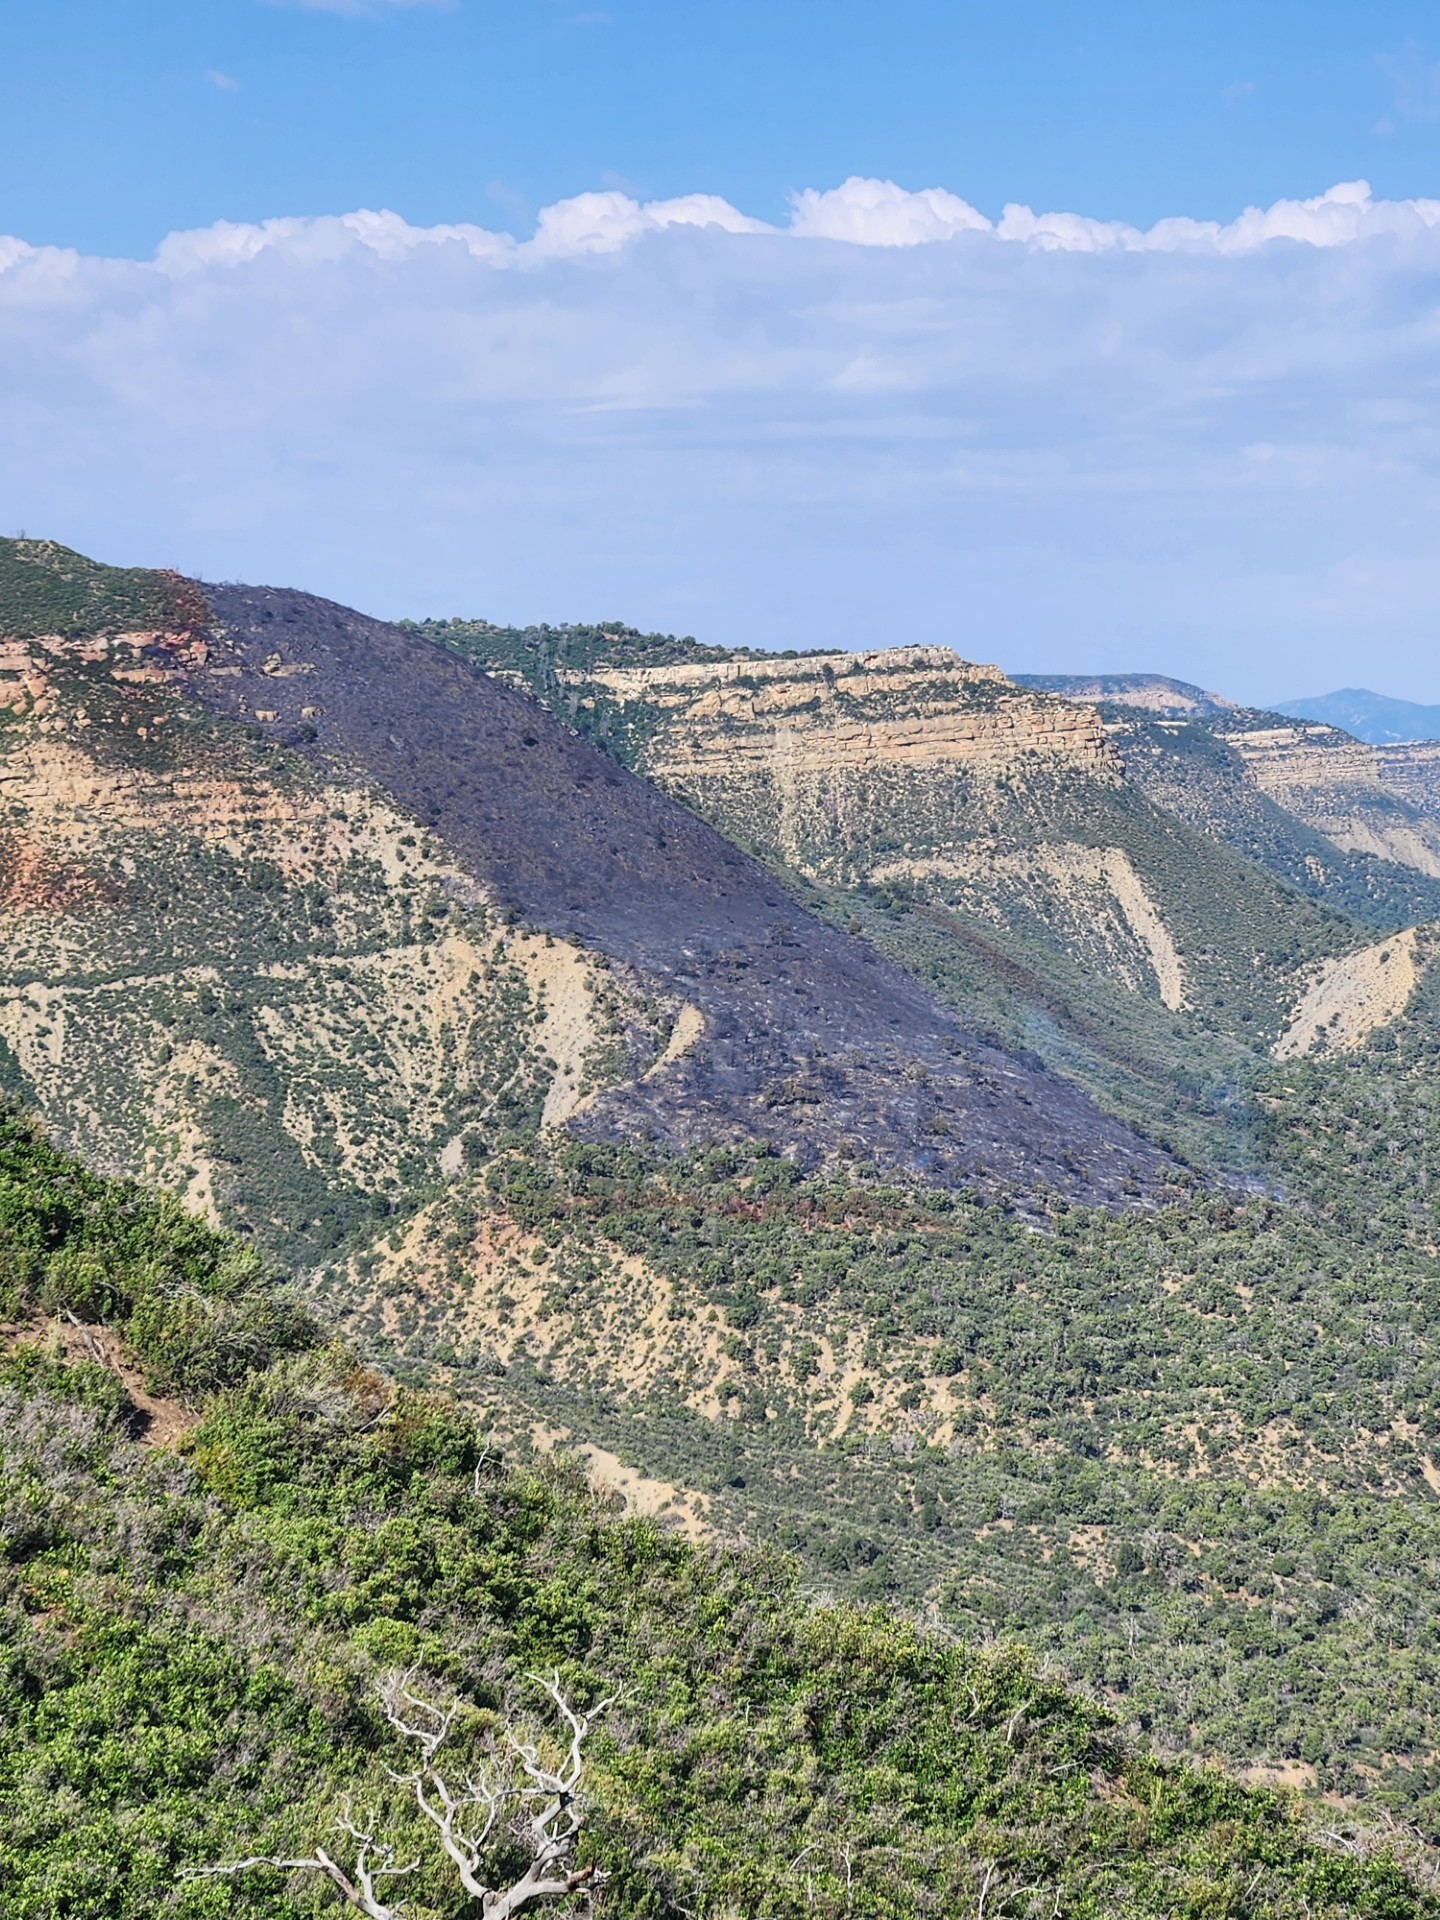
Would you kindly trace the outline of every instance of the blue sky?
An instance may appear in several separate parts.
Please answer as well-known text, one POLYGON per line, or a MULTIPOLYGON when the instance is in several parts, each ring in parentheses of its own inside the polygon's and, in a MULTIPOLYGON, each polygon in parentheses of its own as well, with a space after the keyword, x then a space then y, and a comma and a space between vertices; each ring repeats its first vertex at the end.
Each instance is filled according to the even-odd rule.
POLYGON ((30 240, 142 255, 172 228, 382 205, 421 225, 457 219, 523 227, 544 203, 618 183, 645 200, 705 190, 774 220, 790 191, 859 174, 951 188, 990 214, 1013 199, 1147 225, 1168 212, 1212 218, 1361 175, 1389 199, 1435 191, 1440 142, 1440 18, 1433 2, 1290 0, 966 4, 957 0, 614 0, 458 0, 452 5, 336 0, 322 6, 219 0, 7 0, 0 86, 0 224, 30 240))
POLYGON ((769 645, 939 640, 1019 670, 1161 668, 1258 700, 1354 682, 1440 699, 1440 133, 1440 17, 1433 6, 780 4, 417 4, 10 0, 0 68, 0 235, 0 331, 0 527, 51 533, 107 556, 312 586, 380 612, 467 612, 502 618, 617 617, 769 645), (389 224, 335 217, 389 209, 389 224))

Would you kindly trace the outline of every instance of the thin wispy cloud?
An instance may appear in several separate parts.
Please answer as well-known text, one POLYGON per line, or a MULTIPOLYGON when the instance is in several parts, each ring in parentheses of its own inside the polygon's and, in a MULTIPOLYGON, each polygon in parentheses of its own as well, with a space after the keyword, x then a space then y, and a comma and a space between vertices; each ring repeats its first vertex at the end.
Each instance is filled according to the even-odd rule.
POLYGON ((1418 42, 1410 41, 1396 54, 1381 55, 1378 63, 1392 83, 1393 93, 1392 116, 1382 123, 1382 130, 1391 131, 1395 122, 1429 122, 1440 118, 1440 61, 1429 58, 1418 42))
POLYGON ((867 644, 921 635, 1018 666, 1161 664, 1240 694, 1279 695, 1297 671, 1350 670, 1359 634, 1370 666, 1428 657, 1440 607, 1440 200, 1377 200, 1361 181, 1210 222, 1175 215, 1145 228, 1015 204, 987 214, 954 192, 859 178, 797 193, 786 221, 767 224, 714 195, 643 201, 616 188, 546 206, 521 238, 468 221, 421 228, 388 211, 217 225, 169 236, 150 261, 118 262, 0 239, 0 523, 34 526, 116 558, 184 557, 202 572, 303 583, 379 610, 560 618, 618 615, 735 641, 867 644))
POLYGON ((216 69, 207 69, 204 76, 208 83, 219 90, 226 92, 235 92, 240 90, 240 81, 234 77, 216 69))
POLYGON ((262 4, 330 14, 350 18, 373 18, 394 10, 423 8, 451 10, 459 0, 262 0, 262 4))

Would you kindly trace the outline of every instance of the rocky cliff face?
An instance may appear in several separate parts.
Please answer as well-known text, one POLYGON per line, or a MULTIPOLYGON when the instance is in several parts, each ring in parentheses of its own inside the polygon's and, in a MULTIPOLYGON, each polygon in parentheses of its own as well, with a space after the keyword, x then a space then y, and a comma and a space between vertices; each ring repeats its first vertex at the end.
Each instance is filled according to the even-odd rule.
POLYGON ((1257 788, 1318 831, 1344 852, 1365 854, 1411 868, 1431 879, 1440 879, 1440 820, 1418 810, 1387 782, 1378 751, 1335 728, 1320 724, 1241 716, 1225 728, 1225 738, 1239 752, 1257 788))
POLYGON ((790 864, 815 875, 844 873, 882 837, 946 839, 958 805, 993 809, 998 784, 1027 775, 1046 782, 1070 776, 1115 785, 1123 772, 1094 711, 1021 690, 991 666, 975 665, 938 646, 905 648, 760 661, 747 658, 643 668, 599 668, 583 680, 619 705, 651 716, 638 764, 668 790, 698 805, 721 827, 749 841, 776 846, 790 864))
POLYGON ((940 646, 911 646, 860 652, 757 659, 753 656, 640 668, 605 667, 573 680, 604 687, 621 702, 640 701, 678 723, 673 739, 658 756, 667 764, 704 768, 707 756, 718 753, 768 764, 783 741, 803 764, 823 769, 868 767, 881 759, 917 766, 961 766, 995 773, 1013 770, 1018 759, 1032 755, 1119 777, 1120 770, 1095 713, 1024 691, 991 665, 973 663, 940 646))
POLYGON ((1440 741, 1421 740, 1378 746, 1373 749, 1376 765, 1384 785, 1418 811, 1440 821, 1440 741))

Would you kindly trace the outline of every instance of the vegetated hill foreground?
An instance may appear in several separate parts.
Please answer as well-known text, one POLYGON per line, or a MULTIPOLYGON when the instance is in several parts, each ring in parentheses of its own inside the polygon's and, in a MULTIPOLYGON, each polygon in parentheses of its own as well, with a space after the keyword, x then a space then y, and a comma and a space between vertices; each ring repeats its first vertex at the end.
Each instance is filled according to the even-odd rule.
MULTIPOLYGON (((619 1694, 587 1746, 577 1879, 603 1911, 640 1915, 978 1914, 1419 1916, 1440 1913, 1416 1851, 1332 1812, 1324 1838, 1309 1830, 1293 1800, 1146 1754, 1105 1713, 1013 1647, 967 1648, 883 1611, 807 1601, 775 1555, 690 1545, 594 1492, 572 1461, 508 1468, 456 1402, 395 1386, 321 1333, 243 1251, 168 1202, 83 1174, 13 1114, 0 1115, 0 1225, 8 1351, 0 1361, 0 1482, 4 1495, 0 1904, 14 1920, 313 1914, 336 1907, 319 1875, 277 1865, 214 1878, 198 1870, 260 1854, 283 1863, 328 1854, 353 1873, 357 1847, 339 1821, 391 1848, 404 1877, 380 1884, 412 1920, 474 1912, 406 1784, 414 1752, 380 1711, 386 1676, 402 1669, 411 1700, 460 1703, 440 1765, 493 1769, 507 1728, 555 1752, 539 1673, 581 1711, 619 1694), (155 1409, 178 1411, 179 1443, 153 1445, 155 1409)), ((488 1883, 508 1884, 526 1864, 518 1836, 504 1826, 478 1856, 488 1883)))
MULTIPOLYGON (((373 1465, 390 1393, 428 1393, 523 1464, 562 1446, 656 1523, 655 1565, 701 1568, 672 1535, 747 1543, 733 1581, 772 1596, 799 1634, 816 1595, 896 1603, 978 1651, 946 1661, 1046 1660, 1153 1751, 1296 1785, 1358 1831, 1384 1817, 1440 1840, 1436 1401, 1440 1291, 1433 1223, 1440 881, 1427 869, 1433 818, 1342 745, 1289 751, 1266 716, 1151 714, 1024 687, 935 647, 773 657, 610 629, 389 628, 303 595, 133 579, 38 543, 0 543, 0 602, 52 571, 81 613, 19 619, 0 659, 0 896, 6 934, 0 1078, 91 1165, 161 1185, 295 1269, 295 1292, 355 1356, 343 1363, 266 1322, 256 1259, 222 1284, 154 1262, 138 1295, 93 1247, 79 1260, 86 1299, 30 1275, 25 1325, 74 1314, 153 1402, 154 1434, 225 1397, 223 1570, 257 1541, 253 1589, 288 1597, 258 1638, 287 1740, 326 1715, 326 1793, 377 1724, 363 1691, 383 1665, 421 1664, 489 1708, 521 1711, 520 1665, 590 1644, 566 1587, 632 1564, 608 1545, 582 1577, 556 1541, 614 1541, 580 1495, 506 1491, 494 1513, 534 1500, 548 1642, 475 1637, 457 1654, 424 1638, 460 1615, 461 1536, 429 1533, 373 1465), (295 1664, 340 1657, 364 1659, 296 1704, 295 1664), (177 1313, 209 1375, 155 1359, 177 1313), (385 1534, 376 1613, 345 1598, 385 1534), (791 1554, 805 1604, 772 1571, 791 1554), (391 1386, 343 1384, 375 1365, 391 1386)), ((935 1816, 878 1719, 794 1758, 822 1811, 877 1794, 872 1911, 1053 1912, 1054 1862, 1009 1882, 953 1808, 935 1816)), ((622 1911, 769 1912, 862 1898, 821 1873, 725 1865, 707 1827, 678 1880, 610 1894, 622 1911)), ((155 1607, 228 1624, 205 1529, 182 1502, 153 1550, 155 1607)), ((1096 1880, 1092 1911, 1261 1912, 1211 1859, 1132 1895, 1096 1880)), ((1303 1883, 1287 1854, 1271 1911, 1423 1912, 1418 1893, 1303 1883)), ((196 1913, 269 1896, 238 1881, 184 1893, 196 1913)), ((439 1479, 478 1489, 471 1454, 446 1440, 439 1479)), ((255 1847, 299 1845, 262 1807, 255 1847)), ((55 1541, 84 1535, 87 1491, 55 1541)), ((542 1607, 522 1581, 507 1622, 542 1607)), ((753 1774, 734 1805, 773 1805, 753 1774)))

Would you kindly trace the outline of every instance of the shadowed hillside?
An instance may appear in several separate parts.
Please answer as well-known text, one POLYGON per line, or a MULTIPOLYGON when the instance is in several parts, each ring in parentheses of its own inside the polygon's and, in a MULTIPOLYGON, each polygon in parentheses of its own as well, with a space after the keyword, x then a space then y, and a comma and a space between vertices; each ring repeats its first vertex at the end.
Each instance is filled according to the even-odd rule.
POLYGON ((636 969, 661 992, 694 1009, 689 1041, 638 1083, 606 1093, 571 1124, 588 1132, 690 1145, 717 1139, 772 1138, 816 1161, 846 1153, 938 1180, 975 1179, 1117 1199, 1160 1171, 1164 1157, 1104 1117, 1064 1082, 982 1044, 870 947, 806 916, 781 886, 716 832, 520 696, 433 642, 299 593, 228 587, 207 589, 215 621, 215 650, 186 684, 214 713, 259 724, 366 774, 431 829, 478 880, 501 911, 636 969))
POLYGON ((328 1247, 429 1185, 543 1122, 597 1137, 680 1147, 765 1139, 812 1166, 859 1160, 935 1182, 1122 1205, 1152 1191, 1168 1160, 1060 1079, 979 1039, 872 947, 808 916, 776 881, 720 835, 517 694, 433 642, 300 594, 186 584, 99 566, 51 545, 0 542, 0 587, 17 633, 0 637, 0 773, 8 972, 0 981, 0 1075, 115 1171, 163 1177, 276 1245, 328 1247))
MULTIPOLYGON (((1329 896, 1299 853, 1282 872, 1181 805, 1172 807, 1129 762, 1124 732, 1077 689, 1214 716, 1229 710, 1199 690, 1145 676, 1058 683, 1066 697, 933 646, 759 657, 617 628, 507 629, 453 621, 429 623, 423 631, 531 691, 557 713, 765 862, 801 900, 868 938, 999 1045, 1032 1051, 1115 1113, 1203 1161, 1249 1167, 1248 1115, 1236 1092, 1251 1059, 1282 1034, 1314 967, 1366 937, 1352 910, 1372 904, 1355 861, 1261 795, 1237 759, 1241 788, 1354 884, 1329 896)), ((1388 866, 1382 904, 1414 906, 1388 925, 1440 911, 1440 889, 1411 869, 1388 866)), ((1102 711, 1142 725, 1210 733, 1179 717, 1156 722, 1128 706, 1102 711)))

